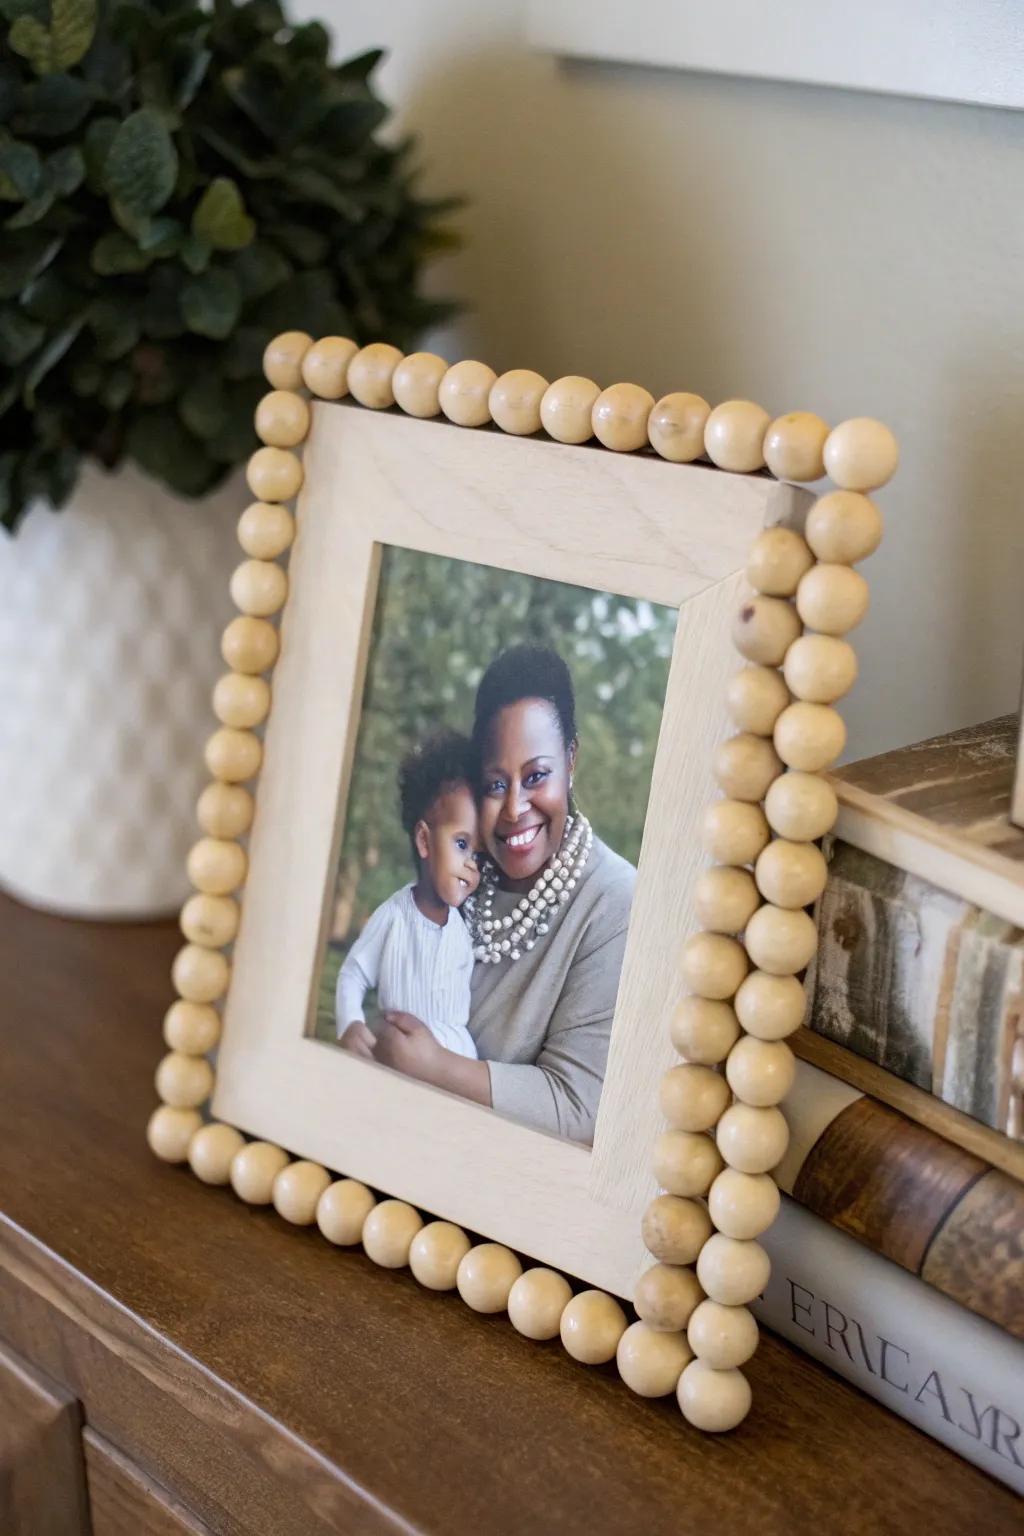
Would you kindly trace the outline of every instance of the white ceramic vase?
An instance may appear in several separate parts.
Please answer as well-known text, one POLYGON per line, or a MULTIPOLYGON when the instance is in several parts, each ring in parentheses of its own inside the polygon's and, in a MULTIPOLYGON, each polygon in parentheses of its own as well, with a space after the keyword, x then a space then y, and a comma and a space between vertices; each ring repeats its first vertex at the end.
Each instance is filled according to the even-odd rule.
POLYGON ((71 502, 57 514, 44 505, 33 508, 14 537, 0 533, 0 888, 32 905, 69 915, 110 919, 172 914, 188 892, 185 855, 198 834, 193 809, 206 775, 202 745, 216 725, 209 702, 212 686, 224 668, 219 653, 219 633, 232 612, 227 583, 238 554, 234 530, 245 492, 237 479, 198 503, 179 499, 129 465, 111 475, 90 464, 84 468, 71 502))

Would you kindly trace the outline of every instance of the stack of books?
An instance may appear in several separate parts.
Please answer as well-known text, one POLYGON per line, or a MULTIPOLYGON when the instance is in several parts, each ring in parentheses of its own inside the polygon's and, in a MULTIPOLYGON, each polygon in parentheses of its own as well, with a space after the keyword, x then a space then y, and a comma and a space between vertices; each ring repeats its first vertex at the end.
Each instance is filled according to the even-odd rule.
POLYGON ((792 1142, 777 1176, 785 1194, 780 1219, 763 1240, 774 1265, 771 1282, 755 1307, 764 1323, 939 1440, 1024 1494, 1024 833, 1008 821, 1017 735, 1016 718, 1007 717, 850 766, 835 777, 841 813, 829 845, 830 877, 818 909, 820 947, 807 1026, 791 1041, 799 1058, 795 1086, 785 1106, 792 1142))

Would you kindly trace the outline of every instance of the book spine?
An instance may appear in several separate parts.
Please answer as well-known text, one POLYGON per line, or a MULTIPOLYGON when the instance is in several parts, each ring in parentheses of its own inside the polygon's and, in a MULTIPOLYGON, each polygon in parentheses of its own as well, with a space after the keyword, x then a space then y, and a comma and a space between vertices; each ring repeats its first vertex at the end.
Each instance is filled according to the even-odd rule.
POLYGON ((933 1438, 1024 1495, 1024 1345, 784 1197, 776 1224, 760 1240, 772 1259, 771 1279, 753 1309, 764 1325, 833 1370, 933 1438))

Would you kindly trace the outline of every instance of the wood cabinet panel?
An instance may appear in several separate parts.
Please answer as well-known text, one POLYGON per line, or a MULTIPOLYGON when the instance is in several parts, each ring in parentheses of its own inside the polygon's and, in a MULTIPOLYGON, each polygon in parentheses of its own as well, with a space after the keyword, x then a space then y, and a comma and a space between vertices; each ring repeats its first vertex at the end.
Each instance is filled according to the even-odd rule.
POLYGON ((80 1412, 75 1398, 0 1343, 0 1529, 4 1536, 89 1536, 80 1434, 80 1412))
POLYGON ((172 1494, 150 1478, 101 1436, 88 1428, 82 1433, 93 1536, 212 1536, 209 1527, 202 1523, 172 1494))

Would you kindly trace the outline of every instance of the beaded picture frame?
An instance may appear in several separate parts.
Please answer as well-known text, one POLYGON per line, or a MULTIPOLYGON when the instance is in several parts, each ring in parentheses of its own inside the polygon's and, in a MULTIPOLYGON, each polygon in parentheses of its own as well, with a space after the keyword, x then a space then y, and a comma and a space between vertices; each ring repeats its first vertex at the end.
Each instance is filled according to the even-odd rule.
MULTIPOLYGON (((764 1289, 769 1261, 759 1241, 780 1207, 772 1175, 789 1141, 782 1104, 795 1072, 787 1037, 802 1024, 817 933, 810 911, 827 878, 819 845, 838 809, 826 772, 846 744, 837 704, 858 674, 849 634, 867 611, 868 584, 853 567, 879 546, 882 520, 869 494, 891 479, 899 454, 890 430, 868 417, 829 424, 802 410, 775 418, 748 400, 711 406, 695 394, 673 393, 656 402, 644 388, 515 370, 498 377, 485 364, 290 332, 273 339, 263 360, 271 390, 255 412, 259 447, 247 467, 253 502, 238 522, 244 559, 230 581, 239 614, 227 627, 206 762, 212 777, 197 806, 202 835, 188 858, 194 893, 183 909, 174 984, 147 1141, 155 1154, 323 1236, 440 1291, 455 1291, 477 1312, 504 1313, 525 1337, 560 1340, 581 1363, 616 1361, 625 1385, 644 1397, 676 1395, 684 1418, 705 1431, 735 1428, 751 1407, 744 1366, 758 1345, 749 1304, 764 1289), (274 828, 281 818, 282 746, 299 717, 302 678, 317 647, 314 578, 327 549, 312 531, 331 527, 329 501, 357 485, 337 486, 365 457, 377 478, 378 501, 416 499, 425 468, 439 481, 454 463, 474 490, 495 480, 508 487, 502 507, 544 486, 543 531, 505 540, 492 565, 534 569, 541 537, 550 574, 615 590, 614 571, 678 604, 690 670, 690 722, 664 720, 651 798, 671 853, 657 866, 645 843, 623 978, 630 1028, 615 1027, 593 1153, 458 1101, 466 1132, 451 1170, 431 1166, 429 1135, 416 1145, 415 1172, 355 1113, 343 1134, 320 1134, 277 1055, 274 1099, 256 1086, 265 1038, 258 960, 275 920, 282 955, 300 930, 272 891, 274 828), (477 1155, 481 1114, 502 1149, 505 1185, 487 1190, 477 1155), (301 492, 293 600, 284 563, 297 532, 290 504, 301 492), (665 999, 662 1029, 644 1028, 651 1001, 665 999), (835 487, 816 499, 800 487, 829 474, 835 487), (658 974, 640 988, 639 944, 658 974), (673 889, 667 917, 652 893, 673 889), (403 481, 402 455, 420 456, 403 481), (305 466, 297 452, 314 424, 305 466), (346 1148, 335 1164, 319 1149, 346 1148)), ((420 1085, 376 1067, 392 1113, 404 1118, 420 1085)), ((454 1101, 424 1089, 432 1117, 454 1101)), ((365 652, 368 617, 361 615, 355 649, 365 652)))

